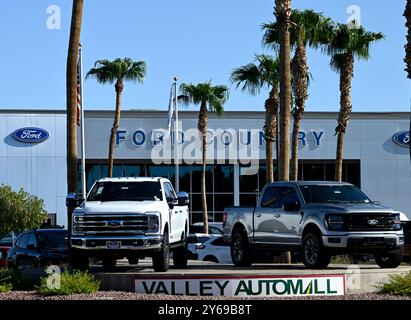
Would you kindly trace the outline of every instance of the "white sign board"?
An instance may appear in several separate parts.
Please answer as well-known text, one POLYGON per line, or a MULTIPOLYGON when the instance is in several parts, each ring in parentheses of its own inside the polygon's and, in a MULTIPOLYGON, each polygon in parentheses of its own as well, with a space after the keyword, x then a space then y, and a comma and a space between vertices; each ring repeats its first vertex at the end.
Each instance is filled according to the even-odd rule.
POLYGON ((155 278, 134 279, 135 293, 176 295, 193 296, 217 296, 240 297, 266 297, 277 296, 281 297, 304 296, 331 296, 344 295, 346 291, 345 275, 309 275, 305 276, 272 276, 260 277, 256 276, 226 277, 217 277, 213 276, 200 278, 155 278))

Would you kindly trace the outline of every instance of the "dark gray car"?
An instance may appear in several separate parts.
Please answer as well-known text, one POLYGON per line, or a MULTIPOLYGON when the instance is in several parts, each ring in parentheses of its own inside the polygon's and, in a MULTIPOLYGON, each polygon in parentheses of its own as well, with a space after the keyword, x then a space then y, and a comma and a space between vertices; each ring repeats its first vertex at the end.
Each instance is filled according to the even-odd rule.
POLYGON ((279 182, 266 185, 256 207, 231 207, 225 209, 224 239, 231 244, 231 250, 233 263, 238 266, 250 266, 258 253, 294 251, 299 253, 303 262, 308 268, 325 268, 329 264, 331 255, 346 254, 373 254, 378 265, 383 268, 396 267, 401 263, 403 254, 404 238, 399 212, 370 200, 359 188, 347 183, 317 181, 279 182))

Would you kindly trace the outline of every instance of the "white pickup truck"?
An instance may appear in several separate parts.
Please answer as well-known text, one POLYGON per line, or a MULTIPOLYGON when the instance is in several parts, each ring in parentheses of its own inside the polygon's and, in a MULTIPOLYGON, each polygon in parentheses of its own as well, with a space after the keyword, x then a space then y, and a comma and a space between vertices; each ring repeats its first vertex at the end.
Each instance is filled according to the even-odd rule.
POLYGON ((117 260, 126 257, 131 264, 138 263, 138 259, 152 257, 154 270, 159 273, 169 270, 170 251, 173 250, 173 262, 175 267, 180 268, 187 266, 186 240, 189 230, 189 212, 188 208, 189 200, 187 193, 181 191, 177 196, 170 181, 164 178, 133 178, 104 178, 96 181, 85 200, 79 200, 75 194, 69 194, 66 203, 69 207, 77 206, 72 215, 71 224, 69 224, 70 234, 70 260, 73 268, 84 270, 88 268, 90 258, 101 259, 105 268, 113 268, 117 260))

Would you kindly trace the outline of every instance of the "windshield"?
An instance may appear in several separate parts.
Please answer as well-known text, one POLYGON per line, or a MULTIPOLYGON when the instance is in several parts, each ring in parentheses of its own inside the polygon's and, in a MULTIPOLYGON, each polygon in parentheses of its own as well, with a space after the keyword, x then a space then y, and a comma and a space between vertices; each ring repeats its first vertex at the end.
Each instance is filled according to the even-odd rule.
POLYGON ((300 189, 304 197, 305 203, 371 203, 370 199, 358 188, 354 186, 348 185, 301 185, 300 189))
POLYGON ((47 248, 53 248, 66 249, 68 245, 67 240, 67 231, 47 231, 45 232, 38 232, 38 238, 40 243, 42 247, 47 248))
POLYGON ((97 183, 91 191, 87 199, 89 201, 143 201, 148 200, 155 201, 162 200, 162 195, 160 182, 143 181, 145 182, 101 182, 97 183))

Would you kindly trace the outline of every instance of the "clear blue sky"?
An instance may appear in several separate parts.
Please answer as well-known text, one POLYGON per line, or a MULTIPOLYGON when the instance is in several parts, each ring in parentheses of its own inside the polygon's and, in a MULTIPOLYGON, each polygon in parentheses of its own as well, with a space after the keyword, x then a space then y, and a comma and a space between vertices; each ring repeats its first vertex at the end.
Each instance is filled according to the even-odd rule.
MULTIPOLYGON (((126 84, 124 92, 123 109, 138 108, 167 108, 170 85, 175 74, 181 81, 197 83, 212 79, 215 84, 229 84, 229 75, 232 69, 251 61, 254 53, 262 52, 260 23, 273 20, 273 0, 212 0, 204 1, 182 0, 85 0, 82 36, 84 51, 84 70, 88 70, 97 59, 123 57, 146 61, 148 66, 146 81, 143 85, 126 84)), ((8 1, 2 0, 0 6, 0 37, 2 45, 0 64, 0 108, 20 108, 65 109, 65 70, 71 11, 71 0, 18 0, 8 1), (59 5, 62 15, 61 30, 51 30, 47 28, 47 8, 51 5, 59 5)), ((311 8, 324 13, 339 22, 346 22, 348 17, 347 8, 352 4, 360 6, 362 23, 369 31, 381 31, 387 36, 386 40, 373 46, 371 61, 356 63, 352 92, 353 111, 406 111, 410 110, 411 83, 406 77, 403 60, 406 31, 402 14, 405 6, 405 0, 292 0, 292 7, 300 9, 311 8)), ((313 79, 306 111, 337 111, 339 107, 338 75, 329 70, 329 58, 318 52, 309 52, 308 60, 313 79)), ((87 109, 114 109, 114 87, 100 85, 89 79, 85 84, 85 101, 87 109)), ((259 96, 253 97, 232 88, 226 110, 262 110, 267 92, 262 92, 259 96)))

